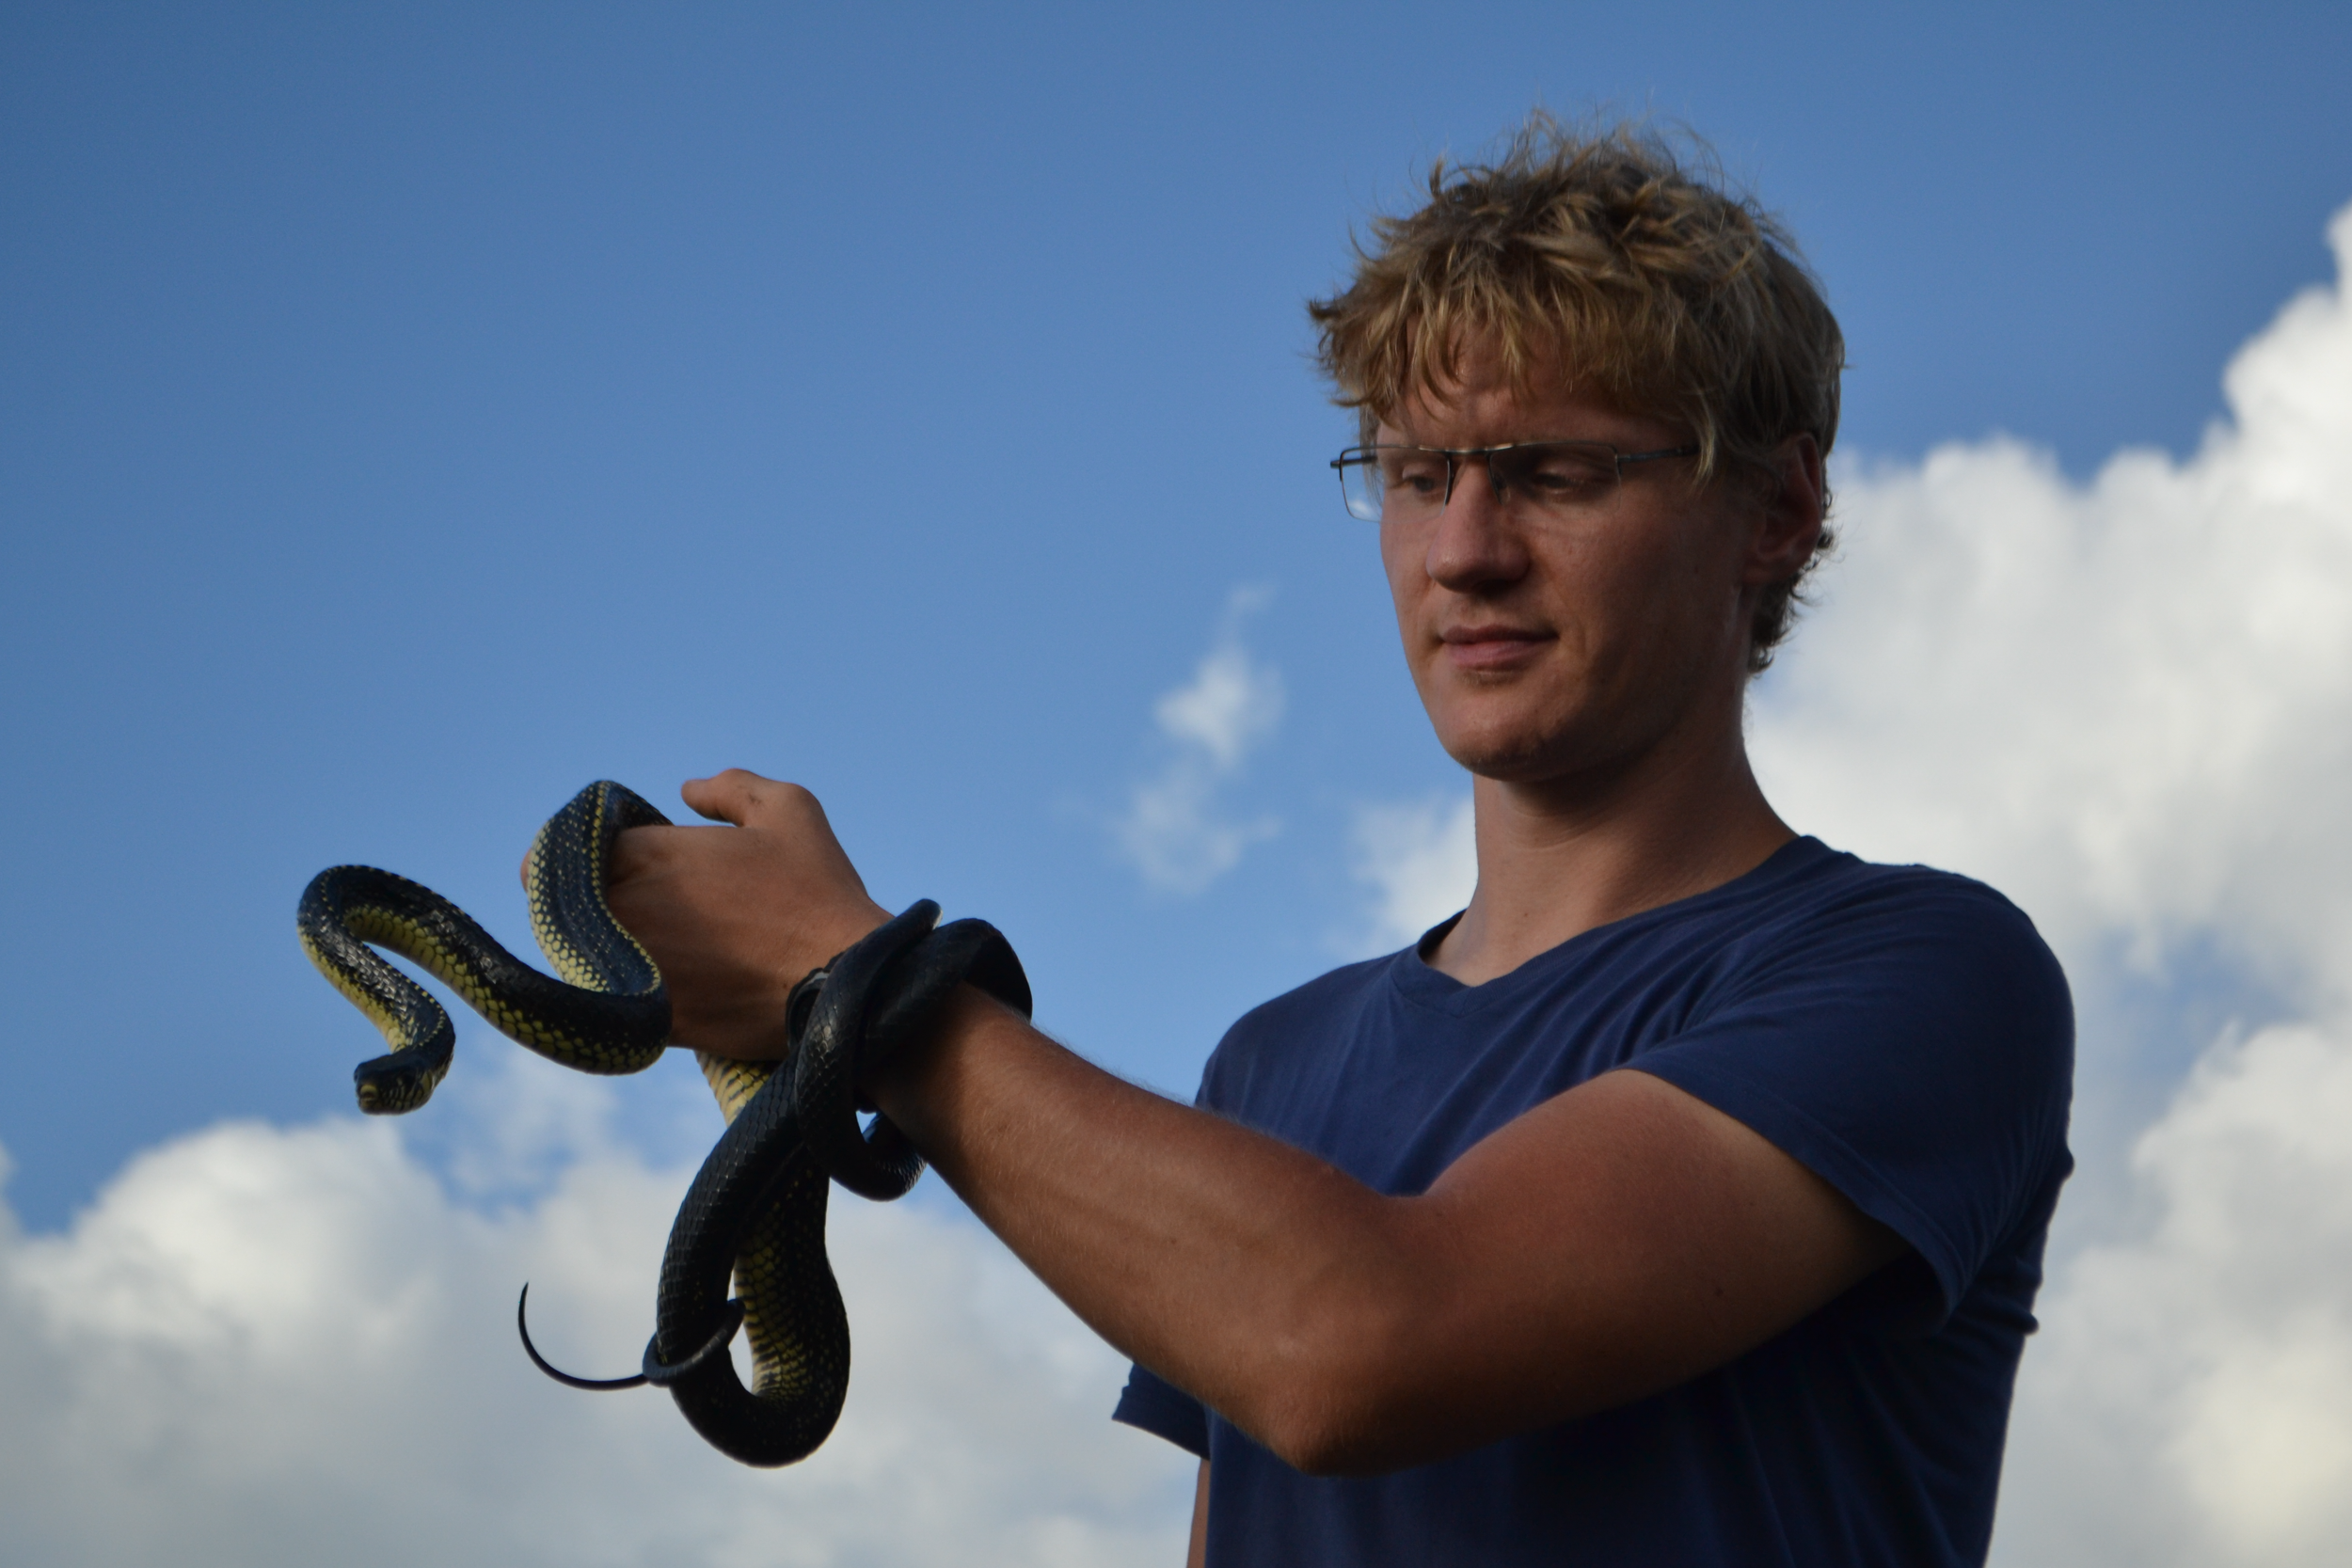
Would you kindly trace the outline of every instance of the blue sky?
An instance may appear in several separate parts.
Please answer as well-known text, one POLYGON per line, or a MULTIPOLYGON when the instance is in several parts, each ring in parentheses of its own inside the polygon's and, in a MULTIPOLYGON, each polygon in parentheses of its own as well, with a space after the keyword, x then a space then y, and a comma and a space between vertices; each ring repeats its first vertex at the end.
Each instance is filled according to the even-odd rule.
MULTIPOLYGON (((514 865, 537 821, 588 779, 616 776, 669 806, 678 779, 736 763, 811 784, 884 903, 931 896, 1005 927, 1031 968, 1043 1023, 1118 1069, 1180 1093, 1233 1015, 1378 939, 1387 892, 1366 813, 1443 814, 1461 790, 1403 681, 1369 536, 1342 512, 1326 463, 1351 430, 1311 374, 1302 302, 1343 275, 1351 230, 1405 199, 1433 155, 1474 155, 1535 104, 1686 121, 1798 231, 1849 332, 1845 470, 1890 509, 1950 442, 1989 465, 2018 437, 2041 496, 2077 495, 2131 447, 2197 462, 2232 358, 2298 291, 2334 277, 2324 230, 2352 194, 2352 14, 2342 8, 1969 8, 1490 5, 1117 8, 17 6, 0 17, 0 642, 8 754, 0 804, 18 828, 0 933, 10 1015, 0 1069, 7 1203, 30 1234, 56 1235, 140 1151, 244 1117, 284 1130, 343 1114, 373 1034, 308 968, 292 940, 294 895, 319 866, 357 859, 418 876, 524 942, 514 865)), ((2113 956, 2113 974, 2080 976, 2109 1066, 2090 1193, 2129 1209, 2123 1153, 2227 1017, 2256 1027, 2302 1005, 2253 925, 2107 903, 2083 915, 2077 951, 2113 956)), ((1880 853, 1929 855, 1956 839, 1887 822, 1789 762, 1805 830, 1880 853)), ((686 1073, 597 1110, 613 1143, 660 1165, 696 1137, 686 1073)), ((464 1139, 466 1099, 410 1145, 462 1195, 464 1139)), ((1809 685, 1758 702, 1833 757, 1809 685)), ((472 1032, 456 1072, 496 1085, 503 1044, 472 1032)), ((2012 845, 1964 869, 2034 865, 2012 845)))
POLYGON ((1357 899, 1335 807, 1449 784, 1395 666, 1368 547, 1338 508, 1323 461, 1346 436, 1308 368, 1301 301, 1341 276, 1350 233, 1440 151, 1475 152, 1531 106, 1615 105, 1689 122, 1798 228, 1852 339, 1845 450, 1867 459, 2012 430, 2083 471, 2124 443, 2185 449, 2215 412, 2220 363, 2295 286, 2326 276, 2321 221, 2352 189, 2352 105, 2328 83, 2352 25, 2329 8, 2252 16, 1645 8, 415 8, 11 7, 0 59, 8 211, 0 370, 9 816, 26 825, 2 920, 16 1046, 0 1058, 0 1120, 21 1215, 54 1227, 133 1148, 225 1115, 305 1116, 343 1103, 343 1055, 366 1046, 287 940, 294 892, 318 864, 371 859, 430 880, 519 935, 509 868, 534 822, 585 779, 613 774, 667 801, 677 779, 738 761, 817 786, 885 900, 932 895, 1003 923, 1037 968, 1044 1018, 1109 1061, 1180 1088, 1234 1011, 1326 963, 1357 899), (1283 829, 1203 897, 1141 888, 1101 829, 1152 753, 1151 701, 1185 675, 1233 588, 1272 591, 1249 635, 1287 682, 1289 722, 1238 786, 1283 829))

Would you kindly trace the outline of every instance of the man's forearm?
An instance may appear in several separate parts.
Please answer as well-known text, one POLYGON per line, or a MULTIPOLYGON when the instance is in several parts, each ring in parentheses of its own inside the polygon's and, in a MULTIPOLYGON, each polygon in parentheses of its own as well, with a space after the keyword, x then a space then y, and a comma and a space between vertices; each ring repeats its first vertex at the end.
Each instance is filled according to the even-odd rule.
POLYGON ((1070 1307, 1117 1348, 1166 1375, 1295 1462, 1320 1468, 1351 1419, 1329 1390, 1366 1384, 1363 1361, 1383 1340, 1378 1321, 1406 1272, 1395 1243, 1396 1204, 1310 1154, 1123 1082, 1079 1058, 1004 1009, 967 990, 939 1041, 869 1085, 877 1103, 908 1132, 973 1211, 1070 1307))

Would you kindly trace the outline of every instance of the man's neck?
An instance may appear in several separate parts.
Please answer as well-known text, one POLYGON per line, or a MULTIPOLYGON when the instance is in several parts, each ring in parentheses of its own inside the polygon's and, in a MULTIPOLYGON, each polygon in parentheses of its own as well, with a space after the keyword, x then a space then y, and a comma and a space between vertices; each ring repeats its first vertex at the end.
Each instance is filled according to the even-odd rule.
POLYGON ((1479 883, 1470 906, 1429 959, 1432 966, 1469 986, 1484 983, 1586 931, 1721 885, 1755 868, 1795 835, 1764 800, 1736 731, 1727 748, 1714 748, 1711 754, 1654 755, 1617 777, 1520 784, 1478 777, 1474 783, 1479 883))

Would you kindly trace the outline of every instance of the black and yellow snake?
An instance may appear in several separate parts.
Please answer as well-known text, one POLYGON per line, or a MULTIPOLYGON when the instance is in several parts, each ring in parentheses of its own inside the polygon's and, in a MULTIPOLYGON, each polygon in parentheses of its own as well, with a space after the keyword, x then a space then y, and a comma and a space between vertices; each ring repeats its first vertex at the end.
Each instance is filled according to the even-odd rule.
MULTIPOLYGON (((923 900, 799 983, 787 1006, 789 1049, 783 1063, 742 1063, 696 1053, 728 1124, 682 1201, 661 1264, 654 1333, 639 1376, 594 1383, 555 1371, 523 1340, 542 1370, 580 1387, 664 1385, 695 1430, 721 1450, 748 1465, 781 1465, 805 1458, 832 1432, 846 1395, 850 1357, 847 1319, 823 1245, 829 1179, 879 1200, 901 1196, 920 1175, 922 1160, 884 1118, 859 1129, 854 1077, 861 1053, 890 1051, 918 1032, 956 986, 967 980, 1026 1015, 1030 990, 1017 958, 994 928, 972 919, 934 927, 938 907, 923 900), (746 1389, 725 1350, 739 1323, 749 1341, 755 1380, 746 1389)), ((399 1115, 422 1105, 450 1068, 455 1037, 446 1011, 421 987, 370 950, 370 942, 412 959, 511 1037, 559 1063, 593 1073, 634 1073, 660 1057, 670 1028, 670 1006, 657 965, 612 916, 603 895, 612 847, 621 831, 668 820, 627 787, 605 781, 581 791, 539 831, 525 868, 534 934, 562 981, 516 960, 461 910, 416 882, 367 866, 338 866, 319 874, 302 895, 297 925, 304 950, 332 983, 376 1023, 392 1050, 354 1070, 362 1111, 399 1115)))

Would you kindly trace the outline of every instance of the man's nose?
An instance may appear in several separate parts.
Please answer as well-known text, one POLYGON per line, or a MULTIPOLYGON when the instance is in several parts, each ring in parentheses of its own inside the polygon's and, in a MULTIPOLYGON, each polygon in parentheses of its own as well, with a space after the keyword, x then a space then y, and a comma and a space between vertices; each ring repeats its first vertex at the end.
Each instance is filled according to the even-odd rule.
POLYGON ((1451 589, 1468 590, 1518 578, 1527 568, 1526 545, 1494 484, 1487 460, 1456 459, 1449 496, 1428 547, 1426 569, 1431 578, 1451 589))

